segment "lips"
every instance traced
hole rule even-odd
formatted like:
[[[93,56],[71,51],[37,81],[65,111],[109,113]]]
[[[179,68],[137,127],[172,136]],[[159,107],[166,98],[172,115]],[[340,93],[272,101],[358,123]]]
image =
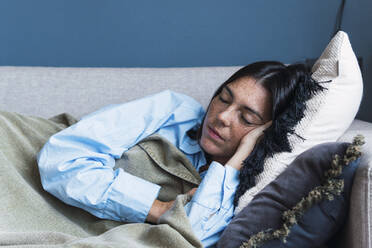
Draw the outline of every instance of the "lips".
[[[210,134],[210,136],[211,136],[216,139],[224,140],[218,132],[214,129],[209,126],[208,125],[208,130]]]

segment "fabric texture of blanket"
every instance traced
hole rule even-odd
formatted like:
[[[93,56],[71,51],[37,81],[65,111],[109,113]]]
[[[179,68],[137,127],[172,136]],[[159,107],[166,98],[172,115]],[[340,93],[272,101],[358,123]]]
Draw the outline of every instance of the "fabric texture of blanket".
[[[41,183],[36,158],[39,151],[51,135],[75,123],[77,119],[67,114],[62,114],[50,119],[27,116],[9,112],[0,112],[0,195],[2,203],[0,207],[1,216],[0,221],[0,246],[27,247],[31,246],[56,247],[137,247],[143,248],[168,247],[202,247],[201,243],[194,234],[183,207],[190,199],[186,192],[200,183],[200,177],[194,168],[187,163],[181,152],[159,136],[151,136],[141,142],[122,156],[117,162],[115,167],[125,167],[134,174],[140,174],[140,170],[135,170],[136,153],[141,154],[141,159],[147,160],[146,175],[154,175],[150,170],[156,170],[160,177],[151,178],[156,182],[161,181],[168,184],[159,195],[160,200],[176,199],[173,207],[160,217],[157,225],[146,223],[125,223],[100,219],[78,208],[67,205],[44,190]],[[170,153],[163,153],[165,148],[170,150]],[[175,187],[182,190],[175,191]]]

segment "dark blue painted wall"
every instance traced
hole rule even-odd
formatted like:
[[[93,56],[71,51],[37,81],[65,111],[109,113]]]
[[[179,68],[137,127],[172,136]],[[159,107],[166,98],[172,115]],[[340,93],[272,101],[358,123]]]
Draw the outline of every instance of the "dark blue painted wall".
[[[65,0],[61,1],[45,0],[0,0],[0,65],[95,67],[175,67],[243,65],[257,60],[270,59],[278,60],[288,63],[299,61],[307,57],[314,58],[318,57],[328,42],[334,30],[336,13],[341,0],[197,0],[160,0],[156,1],[144,0],[123,1],[115,0],[98,1],[94,0]],[[364,63],[365,95],[358,117],[362,119],[372,121],[372,114],[367,111],[367,106],[372,104],[372,27],[372,0],[347,0],[344,14],[343,29],[348,33],[356,55],[363,57]]]

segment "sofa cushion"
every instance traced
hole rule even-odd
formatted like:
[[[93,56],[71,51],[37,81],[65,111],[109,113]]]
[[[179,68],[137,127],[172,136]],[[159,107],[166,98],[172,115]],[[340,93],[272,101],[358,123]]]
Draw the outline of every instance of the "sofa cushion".
[[[340,137],[339,141],[344,142],[350,140],[354,136],[358,134],[363,134],[365,138],[365,144],[362,148],[362,154],[360,165],[355,175],[350,201],[350,211],[346,222],[336,239],[337,243],[335,247],[341,248],[358,247],[370,247],[372,243],[371,231],[372,223],[372,185],[371,181],[372,177],[372,123],[358,120],[354,120],[352,124],[344,134]]]

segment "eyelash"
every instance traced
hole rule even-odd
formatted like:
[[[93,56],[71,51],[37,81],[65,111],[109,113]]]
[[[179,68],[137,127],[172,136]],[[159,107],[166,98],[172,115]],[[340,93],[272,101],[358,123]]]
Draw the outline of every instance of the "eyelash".
[[[222,102],[227,104],[229,102],[225,100],[220,96],[219,96],[219,100]]]
[[[252,123],[248,121],[241,115],[241,117],[244,123],[248,125],[252,125]],[[227,104],[228,104],[228,101],[224,100],[220,95],[219,98],[219,99],[222,103]]]

